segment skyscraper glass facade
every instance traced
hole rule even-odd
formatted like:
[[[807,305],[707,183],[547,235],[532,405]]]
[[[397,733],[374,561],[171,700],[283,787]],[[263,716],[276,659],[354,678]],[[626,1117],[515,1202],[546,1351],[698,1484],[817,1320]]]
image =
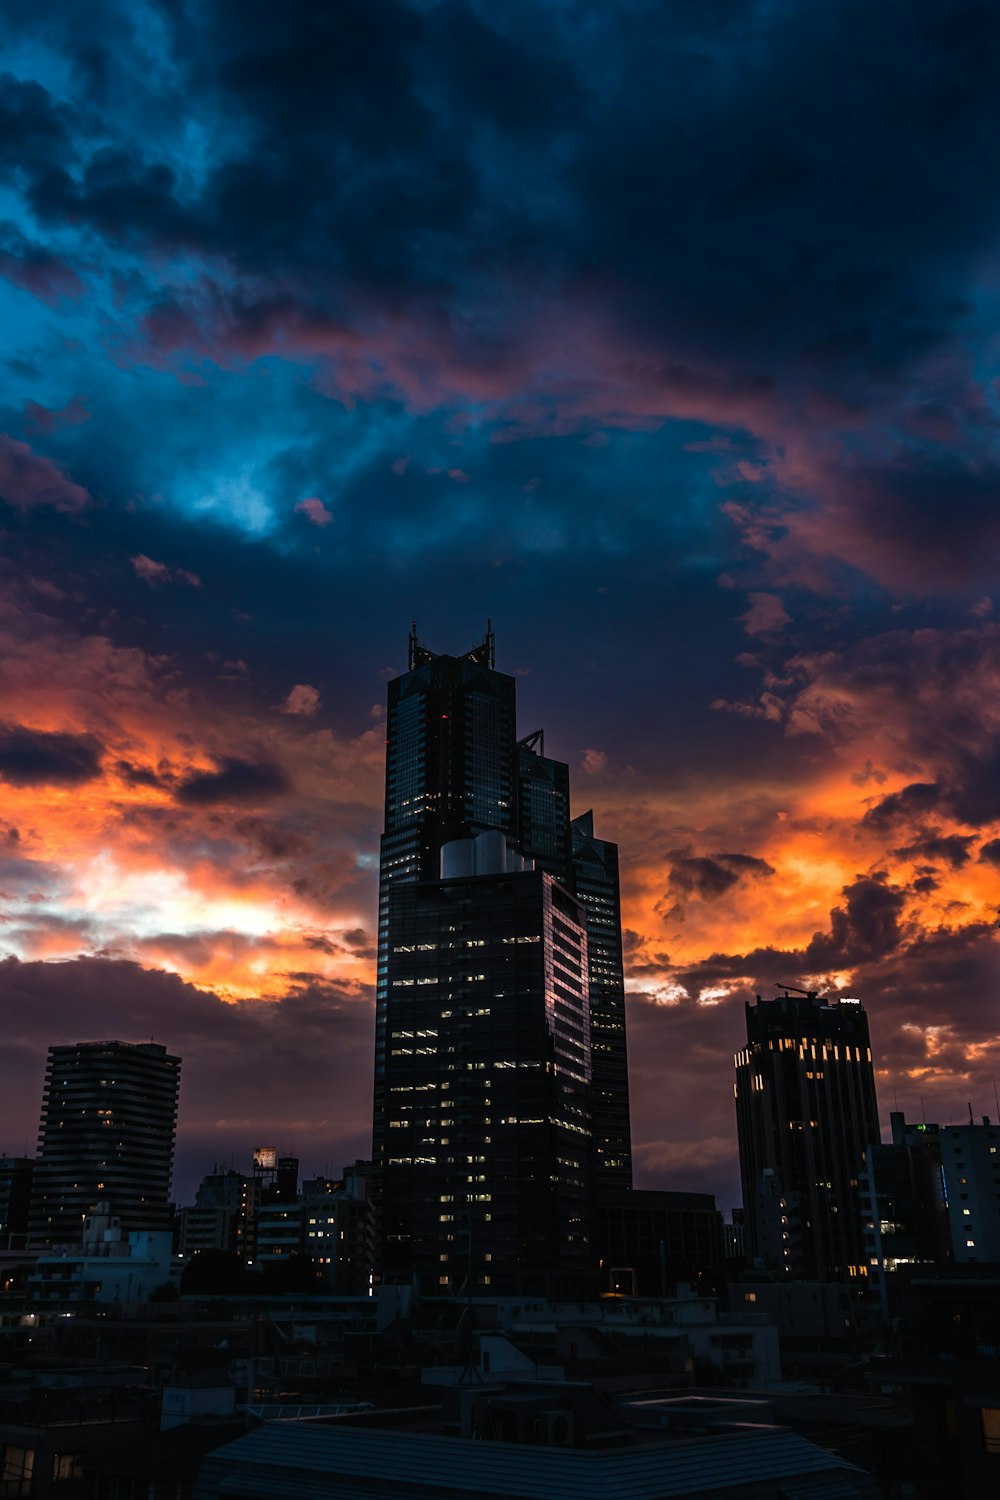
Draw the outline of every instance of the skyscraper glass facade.
[[[381,849],[373,1159],[373,1185],[382,1216],[382,1277],[454,1285],[457,1278],[514,1291],[583,1273],[592,1254],[589,1220],[595,1190],[631,1184],[617,848],[594,837],[592,816],[571,822],[568,766],[544,756],[541,732],[516,741],[515,680],[494,670],[492,633],[481,646],[461,656],[435,656],[410,637],[410,670],[389,686],[385,832]],[[490,869],[475,868],[472,850],[490,833]],[[450,860],[443,879],[442,852],[466,847],[468,852]]]

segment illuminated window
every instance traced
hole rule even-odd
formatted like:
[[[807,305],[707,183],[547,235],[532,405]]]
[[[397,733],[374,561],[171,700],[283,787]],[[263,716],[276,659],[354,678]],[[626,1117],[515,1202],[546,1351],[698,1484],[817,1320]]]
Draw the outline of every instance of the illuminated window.
[[[981,1411],[981,1418],[984,1446],[985,1451],[989,1453],[1000,1453],[1000,1408],[993,1408],[983,1407]]]
[[[30,1482],[32,1478],[35,1453],[33,1449],[5,1444],[2,1449],[2,1464],[0,1464],[0,1479],[6,1482],[21,1481]],[[29,1486],[25,1485],[25,1493]]]

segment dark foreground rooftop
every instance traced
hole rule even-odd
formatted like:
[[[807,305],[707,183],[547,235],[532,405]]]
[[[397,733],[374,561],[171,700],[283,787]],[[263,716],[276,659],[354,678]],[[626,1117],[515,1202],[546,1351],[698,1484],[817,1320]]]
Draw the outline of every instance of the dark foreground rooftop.
[[[870,1476],[795,1434],[776,1428],[751,1429],[723,1435],[645,1443],[617,1451],[591,1452],[354,1427],[276,1424],[258,1429],[206,1457],[192,1500],[322,1500],[487,1500],[671,1500],[697,1496],[701,1500],[767,1500],[771,1497],[794,1495],[796,1500],[878,1500],[878,1490]]]

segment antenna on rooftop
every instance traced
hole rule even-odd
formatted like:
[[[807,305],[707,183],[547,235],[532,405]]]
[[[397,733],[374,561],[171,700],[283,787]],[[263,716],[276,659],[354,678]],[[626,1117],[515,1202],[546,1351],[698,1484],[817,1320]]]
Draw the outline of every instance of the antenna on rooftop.
[[[495,634],[492,625],[491,619],[487,620],[486,634],[484,643],[486,647],[487,655],[487,664],[490,669],[495,669]]]

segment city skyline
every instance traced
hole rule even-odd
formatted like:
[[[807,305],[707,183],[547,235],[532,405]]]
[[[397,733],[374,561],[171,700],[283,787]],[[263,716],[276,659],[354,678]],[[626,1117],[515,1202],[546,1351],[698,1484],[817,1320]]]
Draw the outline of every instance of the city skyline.
[[[520,722],[571,768],[575,799],[620,846],[636,1184],[739,1195],[731,1072],[747,999],[785,982],[863,998],[883,1109],[948,1120],[995,1113],[1000,751],[997,601],[1000,469],[994,360],[996,223],[982,186],[997,118],[995,18],[975,3],[957,19],[932,1],[785,15],[752,0],[662,14],[639,3],[580,24],[571,6],[370,3],[343,7],[125,6],[106,0],[81,43],[74,6],[13,4],[0,139],[0,312],[7,335],[0,373],[0,987],[8,1038],[0,1064],[0,1150],[33,1143],[47,1047],[90,1039],[157,1040],[182,1058],[178,1183],[267,1141],[319,1172],[367,1154],[386,683],[405,671],[408,621],[439,651],[461,650],[493,618],[499,669],[517,678]]]

